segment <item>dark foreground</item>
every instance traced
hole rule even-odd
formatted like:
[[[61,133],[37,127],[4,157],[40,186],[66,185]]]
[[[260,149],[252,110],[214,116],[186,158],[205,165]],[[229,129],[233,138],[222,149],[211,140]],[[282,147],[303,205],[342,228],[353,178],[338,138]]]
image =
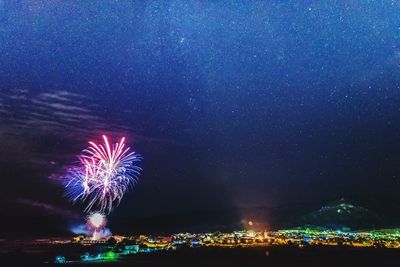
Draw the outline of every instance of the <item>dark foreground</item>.
[[[219,249],[198,248],[200,249],[185,249],[173,251],[165,251],[156,253],[140,254],[125,257],[114,261],[90,263],[80,263],[58,264],[43,263],[39,258],[20,255],[8,255],[3,257],[1,266],[107,266],[250,266],[267,266],[276,267],[280,266],[284,267],[289,266],[359,266],[399,266],[400,254],[400,250],[396,249],[357,248],[335,247],[306,247],[302,248],[294,247],[275,247],[273,248]]]

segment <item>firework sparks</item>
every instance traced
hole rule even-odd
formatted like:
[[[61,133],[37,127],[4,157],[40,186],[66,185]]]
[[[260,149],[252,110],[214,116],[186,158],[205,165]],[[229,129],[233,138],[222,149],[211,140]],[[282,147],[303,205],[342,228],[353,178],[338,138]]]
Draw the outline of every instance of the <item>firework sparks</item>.
[[[99,212],[97,212],[90,214],[88,217],[88,221],[87,223],[90,228],[99,229],[100,229],[105,226],[106,222],[106,218],[105,218],[104,214],[103,214]]]
[[[104,144],[97,144],[91,141],[89,142],[90,146],[86,149],[82,151],[82,153],[79,157],[79,164],[69,169],[66,182],[67,197],[74,203],[80,201],[86,204],[85,212],[89,212],[95,206],[99,208],[101,212],[109,214],[115,205],[119,205],[122,198],[126,191],[136,183],[142,169],[134,164],[142,159],[140,156],[125,146],[125,137],[115,144],[111,146],[107,137],[103,135]]]

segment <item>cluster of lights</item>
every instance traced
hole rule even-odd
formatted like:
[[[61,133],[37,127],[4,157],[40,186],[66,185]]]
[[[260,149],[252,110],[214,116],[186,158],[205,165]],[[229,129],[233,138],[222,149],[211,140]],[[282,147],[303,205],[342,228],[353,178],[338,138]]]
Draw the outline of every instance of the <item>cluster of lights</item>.
[[[138,237],[129,237],[119,236],[113,237],[118,243],[125,239],[133,241],[135,245],[126,245],[119,252],[111,251],[93,256],[87,253],[81,256],[81,261],[117,260],[119,256],[140,253],[148,253],[153,251],[175,249],[182,246],[189,246],[193,248],[206,247],[227,247],[231,248],[238,247],[264,247],[273,246],[296,245],[300,247],[307,246],[336,246],[340,245],[356,247],[375,247],[400,248],[400,229],[390,229],[367,231],[351,231],[350,229],[334,230],[319,228],[303,228],[301,229],[295,229],[264,232],[246,231],[238,231],[230,233],[203,233],[199,234],[181,233],[170,236],[152,237],[142,235]],[[90,220],[93,225],[99,227],[103,224],[104,215],[93,214]],[[55,263],[67,263],[66,259],[62,256],[56,256]],[[86,244],[84,240],[79,242]],[[106,242],[106,239],[100,242]]]

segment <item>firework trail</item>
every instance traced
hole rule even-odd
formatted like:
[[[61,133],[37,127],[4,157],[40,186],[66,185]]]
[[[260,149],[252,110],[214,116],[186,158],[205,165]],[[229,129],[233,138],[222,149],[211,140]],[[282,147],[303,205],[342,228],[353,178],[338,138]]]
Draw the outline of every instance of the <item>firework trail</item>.
[[[125,146],[125,138],[122,138],[119,143],[110,146],[107,136],[103,135],[104,144],[96,144],[90,140],[90,146],[86,149],[82,151],[82,153],[79,157],[79,164],[69,169],[66,178],[66,195],[73,203],[80,202],[86,203],[85,213],[91,211],[93,207],[97,207],[102,212],[108,214],[112,211],[113,207],[118,205],[126,191],[136,183],[142,169],[134,164],[142,159],[140,156]]]

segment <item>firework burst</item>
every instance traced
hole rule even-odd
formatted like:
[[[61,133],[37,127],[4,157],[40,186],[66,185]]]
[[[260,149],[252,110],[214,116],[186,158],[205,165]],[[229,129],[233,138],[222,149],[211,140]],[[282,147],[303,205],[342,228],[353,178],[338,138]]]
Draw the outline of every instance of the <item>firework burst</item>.
[[[93,229],[98,230],[106,226],[106,219],[105,215],[100,212],[94,212],[89,215],[87,219],[87,223],[88,227]]]
[[[104,144],[97,144],[91,141],[89,142],[90,146],[82,151],[82,153],[79,157],[79,164],[69,169],[66,179],[66,195],[73,203],[82,202],[86,204],[85,212],[90,212],[93,207],[97,207],[101,212],[108,214],[112,211],[113,207],[118,205],[126,191],[136,183],[142,169],[134,164],[142,159],[140,156],[125,146],[125,137],[115,144],[111,146],[107,137],[103,135]]]

